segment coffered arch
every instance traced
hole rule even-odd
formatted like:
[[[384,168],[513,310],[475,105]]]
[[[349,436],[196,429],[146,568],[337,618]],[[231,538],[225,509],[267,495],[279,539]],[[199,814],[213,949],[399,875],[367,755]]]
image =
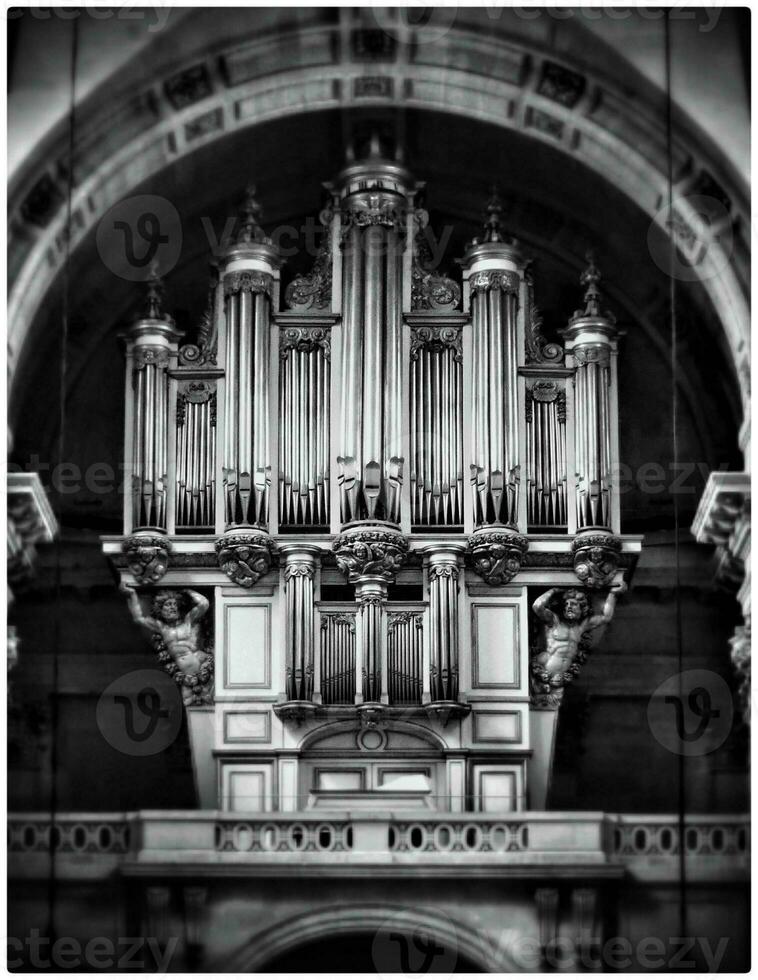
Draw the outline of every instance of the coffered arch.
[[[129,64],[77,109],[72,222],[72,251],[92,247],[92,232],[109,207],[170,171],[180,185],[184,163],[206,152],[225,157],[225,147],[264,138],[265,125],[334,110],[346,136],[353,115],[394,114],[400,130],[412,114],[448,117],[450,130],[476,122],[522,138],[552,161],[558,199],[566,174],[577,168],[613,186],[651,225],[665,204],[667,163],[662,96],[575,21],[561,23],[561,56],[549,51],[544,31],[538,22],[502,18],[494,24],[477,11],[461,10],[453,24],[430,44],[415,28],[380,29],[366,12],[351,12],[355,19],[316,9],[295,21],[266,10],[250,17],[248,36],[223,31],[199,45],[197,20],[177,25],[173,46],[162,36],[136,64]],[[682,231],[679,241],[697,267],[697,281],[684,285],[700,296],[715,316],[720,336],[745,399],[747,395],[748,313],[745,295],[747,212],[744,190],[719,151],[678,112],[673,143],[676,209]],[[41,309],[60,275],[65,252],[66,133],[62,129],[46,138],[15,177],[10,196],[9,275],[9,345],[14,399],[25,358],[34,350]],[[509,188],[509,160],[507,155],[487,160],[484,168]],[[208,189],[198,186],[178,192],[191,201],[197,193],[208,202]],[[209,190],[216,203],[228,192],[228,180]],[[297,189],[289,187],[289,213],[296,209]],[[470,208],[465,189],[458,189],[459,207]],[[618,237],[624,229],[610,227],[606,237]],[[592,68],[583,51],[592,43]],[[465,144],[455,139],[460,155],[465,155]],[[275,198],[268,210],[282,213]]]

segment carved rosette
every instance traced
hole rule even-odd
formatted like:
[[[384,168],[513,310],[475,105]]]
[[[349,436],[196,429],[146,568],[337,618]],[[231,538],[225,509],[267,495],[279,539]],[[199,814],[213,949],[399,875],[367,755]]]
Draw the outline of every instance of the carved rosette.
[[[525,554],[528,549],[528,539],[514,531],[505,528],[501,529],[482,528],[474,532],[469,539],[468,552],[474,571],[491,586],[500,586],[509,583],[519,571]]]
[[[169,366],[170,352],[168,348],[163,346],[140,346],[134,347],[134,366],[135,370],[139,370],[148,365],[164,368]]]
[[[143,585],[155,584],[165,575],[168,565],[168,558],[171,547],[169,539],[163,536],[136,534],[125,539],[122,545],[122,552],[126,555],[129,569],[137,582]]]
[[[387,528],[356,528],[345,531],[339,535],[333,546],[337,564],[350,583],[357,583],[366,575],[380,578],[386,583],[392,582],[406,557],[408,550],[408,543],[400,532]]]
[[[621,542],[619,538],[607,532],[591,532],[577,535],[573,545],[573,557],[575,574],[586,587],[593,589],[607,588],[611,585],[619,564],[621,549]]]
[[[220,567],[233,583],[244,588],[251,588],[264,575],[270,570],[273,556],[273,545],[269,536],[265,533],[240,531],[226,534],[217,540],[215,545],[218,563]]]
[[[518,296],[520,287],[520,280],[517,273],[505,270],[491,270],[478,272],[470,277],[469,284],[472,296],[478,291],[485,291],[495,289]]]

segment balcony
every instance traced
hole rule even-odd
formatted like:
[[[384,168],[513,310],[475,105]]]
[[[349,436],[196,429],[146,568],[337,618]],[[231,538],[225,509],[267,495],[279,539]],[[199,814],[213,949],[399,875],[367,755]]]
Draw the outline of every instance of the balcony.
[[[200,876],[257,875],[325,876],[442,874],[452,876],[632,878],[644,882],[674,882],[678,879],[681,850],[678,817],[671,815],[644,816],[570,812],[520,813],[507,816],[418,812],[336,812],[284,814],[237,814],[196,811],[145,811],[112,814],[64,813],[52,824],[46,814],[10,814],[8,822],[9,878],[39,880],[53,873],[61,879],[100,879],[117,872],[128,876],[196,874]],[[749,865],[747,816],[689,816],[684,827],[684,856],[688,883],[747,881]]]

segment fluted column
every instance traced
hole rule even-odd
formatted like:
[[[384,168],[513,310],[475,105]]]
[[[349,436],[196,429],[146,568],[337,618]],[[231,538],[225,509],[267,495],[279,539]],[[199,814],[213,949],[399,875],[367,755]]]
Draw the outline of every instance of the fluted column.
[[[580,280],[586,289],[583,309],[577,310],[562,333],[566,342],[567,365],[574,368],[574,406],[576,485],[576,515],[577,537],[574,543],[575,572],[584,584],[594,589],[610,585],[617,568],[621,542],[611,533],[618,530],[614,496],[617,492],[612,483],[612,473],[618,466],[617,452],[616,365],[618,331],[614,316],[602,308],[599,288],[600,274],[591,255],[587,256],[589,263]]]
[[[145,313],[132,326],[127,336],[127,359],[131,376],[130,432],[126,436],[131,443],[132,489],[131,510],[125,531],[166,531],[168,527],[167,501],[169,434],[169,368],[176,358],[181,333],[176,329],[173,319],[162,311],[160,282],[154,278],[149,285]]]
[[[383,668],[383,643],[384,631],[383,627],[384,611],[387,598],[387,583],[381,576],[363,576],[356,586],[356,600],[358,608],[356,627],[356,636],[359,660],[361,666],[356,701],[366,703],[375,703],[386,702],[386,677]]]
[[[287,642],[286,653],[286,697],[288,701],[311,701],[313,693],[315,651],[314,608],[314,582],[320,550],[314,547],[295,545],[286,545],[279,550],[283,560],[283,572],[285,585],[287,622],[286,627]]]
[[[435,546],[427,550],[429,564],[428,571],[430,600],[429,611],[430,677],[430,694],[432,702],[457,701],[459,688],[458,611],[458,601],[460,561],[464,548],[454,546]]]

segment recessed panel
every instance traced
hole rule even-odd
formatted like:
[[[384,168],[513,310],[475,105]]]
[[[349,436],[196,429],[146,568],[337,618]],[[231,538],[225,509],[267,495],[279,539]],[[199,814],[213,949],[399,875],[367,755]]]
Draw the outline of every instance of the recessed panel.
[[[270,742],[270,716],[268,712],[251,712],[236,711],[224,713],[224,741],[228,743],[235,742]]]
[[[521,714],[516,711],[477,711],[473,716],[473,740],[479,742],[518,743],[522,740],[521,721]]]
[[[225,688],[268,688],[270,684],[270,634],[271,610],[269,605],[230,604],[225,607]]]
[[[518,606],[514,604],[495,604],[473,603],[472,608],[473,688],[490,688],[511,689],[519,687]]]

